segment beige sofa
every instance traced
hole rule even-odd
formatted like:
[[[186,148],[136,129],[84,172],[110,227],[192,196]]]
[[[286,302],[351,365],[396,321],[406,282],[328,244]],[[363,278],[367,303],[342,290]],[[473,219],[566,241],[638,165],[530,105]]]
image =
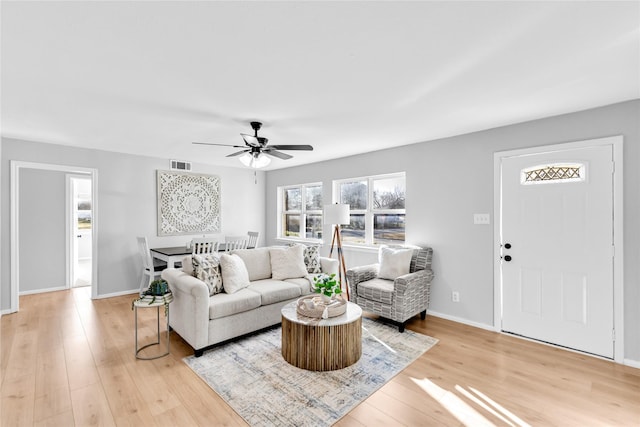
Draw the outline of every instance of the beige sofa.
[[[277,259],[282,263],[282,258],[275,255],[272,261],[272,249],[282,249],[282,247],[264,247],[262,248],[238,250],[231,252],[241,258],[248,273],[249,285],[230,294],[223,292],[210,296],[209,287],[201,280],[193,276],[193,266],[191,257],[184,257],[182,269],[165,269],[162,273],[162,278],[168,282],[174,298],[170,306],[170,327],[195,349],[195,356],[199,357],[207,347],[234,338],[281,323],[281,308],[288,303],[312,292],[313,273],[306,273],[304,277],[286,277],[281,265],[271,265]],[[319,257],[321,273],[331,274],[338,272],[338,260]],[[273,278],[272,267],[277,271],[277,278]]]

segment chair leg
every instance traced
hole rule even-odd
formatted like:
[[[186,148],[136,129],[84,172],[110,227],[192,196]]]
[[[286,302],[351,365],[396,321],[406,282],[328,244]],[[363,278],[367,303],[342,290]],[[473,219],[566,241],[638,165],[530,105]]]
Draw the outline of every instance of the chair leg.
[[[426,316],[426,310],[425,310],[421,312],[420,313],[421,320],[425,320]]]

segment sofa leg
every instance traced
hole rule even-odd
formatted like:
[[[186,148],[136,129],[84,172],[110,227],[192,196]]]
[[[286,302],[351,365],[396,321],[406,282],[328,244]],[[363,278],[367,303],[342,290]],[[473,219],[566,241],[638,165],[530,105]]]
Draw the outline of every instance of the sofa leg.
[[[425,310],[421,312],[420,313],[421,320],[425,320],[426,316],[426,310]]]
[[[203,354],[204,350],[202,349],[198,349],[194,351],[194,356],[197,357],[201,357]]]
[[[399,332],[402,333],[404,332],[405,328],[405,322],[403,322],[399,324]]]

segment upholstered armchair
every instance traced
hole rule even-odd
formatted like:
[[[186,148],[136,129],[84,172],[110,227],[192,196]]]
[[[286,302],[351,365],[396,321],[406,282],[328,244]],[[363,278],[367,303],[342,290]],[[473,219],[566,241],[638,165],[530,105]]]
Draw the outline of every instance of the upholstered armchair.
[[[399,331],[404,333],[405,321],[419,313],[424,320],[426,316],[426,311],[429,305],[431,282],[434,276],[431,266],[433,252],[431,248],[422,248],[410,246],[387,246],[380,248],[379,263],[351,268],[346,272],[350,293],[350,300],[360,306],[363,310],[391,320],[399,324]]]

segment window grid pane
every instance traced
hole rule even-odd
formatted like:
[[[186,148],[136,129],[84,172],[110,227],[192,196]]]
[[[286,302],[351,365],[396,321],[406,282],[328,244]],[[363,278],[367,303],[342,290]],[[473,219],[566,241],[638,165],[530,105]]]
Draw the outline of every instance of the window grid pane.
[[[405,182],[404,178],[396,177],[398,178],[389,178],[373,180],[373,209],[405,209]]]
[[[284,237],[300,237],[300,215],[296,214],[285,214],[283,223],[284,225]]]
[[[358,210],[358,209],[363,210],[367,209],[367,191],[368,193],[367,181],[362,181],[344,182],[340,184],[340,203],[345,204],[349,204],[351,209]]]
[[[374,214],[374,244],[393,244],[400,243],[405,241],[405,214]]]
[[[342,241],[348,243],[353,243],[362,244],[366,243],[365,236],[365,214],[350,214],[350,224],[341,226],[341,233]]]

